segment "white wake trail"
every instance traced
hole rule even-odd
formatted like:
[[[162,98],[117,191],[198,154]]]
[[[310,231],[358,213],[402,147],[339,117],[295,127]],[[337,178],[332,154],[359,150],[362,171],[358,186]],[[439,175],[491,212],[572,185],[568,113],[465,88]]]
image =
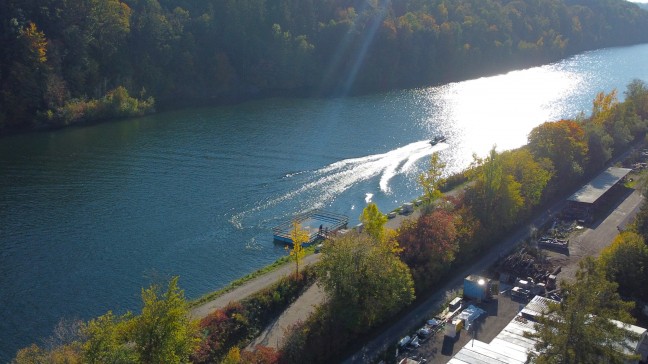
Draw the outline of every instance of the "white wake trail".
[[[237,228],[242,228],[242,221],[244,217],[275,206],[290,200],[302,198],[309,198],[309,208],[321,208],[354,185],[380,175],[379,188],[385,193],[390,193],[389,182],[396,175],[410,170],[418,160],[432,154],[438,148],[430,146],[429,141],[418,141],[385,153],[341,160],[319,169],[305,174],[306,181],[302,186],[292,191],[266,201],[249,210],[233,215],[230,221]],[[301,174],[303,172],[296,172],[294,176]]]

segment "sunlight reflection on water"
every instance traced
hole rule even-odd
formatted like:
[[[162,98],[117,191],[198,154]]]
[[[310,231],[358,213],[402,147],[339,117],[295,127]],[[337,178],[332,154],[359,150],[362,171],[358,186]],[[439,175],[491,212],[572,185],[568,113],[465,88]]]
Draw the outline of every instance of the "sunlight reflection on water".
[[[562,69],[555,64],[491,77],[487,77],[421,90],[431,105],[430,110],[442,109],[444,113],[431,113],[420,122],[429,124],[429,128],[438,128],[448,137],[451,151],[455,158],[451,162],[450,168],[455,172],[467,166],[472,159],[472,154],[485,155],[495,144],[498,150],[506,150],[519,147],[525,144],[530,130],[542,122],[558,119],[566,111],[559,107],[566,95],[570,95],[583,82],[582,75]]]

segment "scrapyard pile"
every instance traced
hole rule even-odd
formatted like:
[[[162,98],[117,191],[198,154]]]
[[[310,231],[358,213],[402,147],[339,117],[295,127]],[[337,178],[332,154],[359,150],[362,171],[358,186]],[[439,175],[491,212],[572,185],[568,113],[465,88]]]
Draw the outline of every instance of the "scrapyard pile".
[[[562,252],[568,251],[569,240],[565,239],[561,239],[553,237],[549,237],[545,236],[538,240],[538,247],[555,251]]]
[[[514,283],[517,277],[521,277],[525,279],[530,278],[535,282],[546,282],[550,275],[554,273],[554,268],[551,263],[543,259],[539,259],[528,249],[524,247],[502,259],[498,265],[497,270],[500,274],[500,280],[505,282]]]

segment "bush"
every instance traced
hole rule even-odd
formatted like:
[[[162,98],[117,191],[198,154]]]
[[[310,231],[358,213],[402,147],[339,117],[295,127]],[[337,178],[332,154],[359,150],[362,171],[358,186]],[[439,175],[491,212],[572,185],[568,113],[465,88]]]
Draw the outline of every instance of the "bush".
[[[43,117],[45,123],[57,126],[64,126],[81,123],[112,119],[141,116],[154,112],[155,101],[152,96],[145,100],[141,100],[130,96],[127,90],[122,85],[110,91],[101,99],[73,99],[68,101],[62,106],[53,111],[49,109]]]
[[[315,276],[312,270],[307,268],[302,273],[301,279],[297,280],[292,276],[283,278],[272,286],[240,302],[233,303],[222,309],[218,309],[200,321],[200,330],[203,334],[203,339],[198,349],[191,358],[193,363],[205,363],[220,362],[232,347],[243,347],[259,335],[262,330],[286,308],[300,296],[302,292],[314,282]],[[276,357],[263,351],[262,356]]]

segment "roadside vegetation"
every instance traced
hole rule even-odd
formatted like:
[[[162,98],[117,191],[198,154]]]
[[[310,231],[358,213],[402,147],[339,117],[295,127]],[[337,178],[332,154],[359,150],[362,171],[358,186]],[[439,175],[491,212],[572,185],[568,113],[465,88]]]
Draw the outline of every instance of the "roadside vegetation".
[[[296,274],[249,298],[216,311],[197,323],[188,321],[186,302],[174,279],[164,295],[155,287],[143,291],[144,308],[141,315],[128,314],[117,317],[111,313],[79,325],[78,336],[60,345],[44,348],[33,345],[20,351],[14,361],[18,364],[45,362],[61,363],[114,361],[139,363],[177,362],[191,361],[198,363],[325,363],[338,361],[349,346],[408,307],[414,299],[431,293],[454,268],[477,257],[514,228],[524,223],[547,203],[562,196],[601,169],[612,157],[620,155],[634,142],[643,141],[648,130],[648,86],[637,80],[629,84],[624,102],[618,102],[615,92],[598,94],[594,101],[592,117],[543,123],[530,133],[528,145],[516,150],[498,153],[494,147],[485,158],[475,158],[473,164],[457,181],[468,180],[461,190],[449,197],[440,193],[445,182],[438,177],[442,164],[434,154],[429,169],[421,178],[429,205],[417,220],[406,222],[397,232],[385,229],[386,218],[373,203],[366,206],[361,216],[365,231],[353,231],[324,241],[320,262],[316,267],[298,268],[301,246],[293,248]],[[585,260],[576,283],[564,283],[565,303],[552,308],[554,313],[579,319],[566,332],[584,323],[579,303],[601,308],[590,312],[605,319],[608,314],[628,323],[630,306],[620,299],[646,300],[648,293],[645,282],[648,253],[645,241],[648,231],[648,208],[644,204],[632,229],[619,235],[611,246],[603,251],[599,260]],[[250,352],[244,349],[257,335],[310,285],[316,281],[323,287],[328,299],[307,319],[288,330],[284,346],[277,351],[265,347]],[[605,333],[588,336],[583,341],[562,343],[564,351],[581,355],[584,347],[595,347],[602,342],[618,342],[618,337],[612,328]],[[557,357],[553,351],[565,330],[539,330],[540,352],[537,362]],[[581,287],[601,287],[602,297]],[[150,331],[154,322],[158,323],[160,330]],[[601,346],[600,352],[607,353],[609,346]],[[293,232],[298,236],[300,229],[296,224]]]
[[[257,0],[226,1],[100,0],[60,0],[28,1],[8,0],[0,2],[0,116],[0,135],[11,132],[58,127],[103,119],[136,116],[154,111],[155,104],[172,107],[233,102],[267,96],[341,95],[426,86],[554,61],[586,50],[648,42],[648,12],[623,0],[517,1],[484,0],[421,1],[411,0],[358,2],[334,0],[271,1]],[[122,99],[116,109],[110,98]]]

